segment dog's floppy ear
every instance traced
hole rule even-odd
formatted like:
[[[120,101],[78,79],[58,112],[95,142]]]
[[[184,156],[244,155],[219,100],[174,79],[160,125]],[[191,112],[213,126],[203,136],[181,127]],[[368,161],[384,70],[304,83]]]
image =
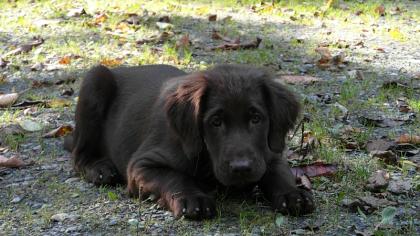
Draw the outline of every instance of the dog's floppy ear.
[[[265,89],[264,93],[266,96],[266,102],[268,106],[270,119],[270,126],[268,138],[268,142],[269,146],[272,151],[277,153],[282,152],[285,146],[285,139],[288,131],[294,127],[295,123],[300,111],[300,105],[295,95],[284,86],[280,83],[275,81],[275,80],[271,78],[265,80],[263,88]]]
[[[207,81],[204,75],[199,73],[187,75],[177,87],[176,90],[172,92],[167,96],[165,105],[166,109],[166,114],[170,125],[179,137],[181,139],[184,152],[191,158],[198,155],[203,146],[203,142],[200,131],[201,107],[202,102],[201,102],[207,87]]]

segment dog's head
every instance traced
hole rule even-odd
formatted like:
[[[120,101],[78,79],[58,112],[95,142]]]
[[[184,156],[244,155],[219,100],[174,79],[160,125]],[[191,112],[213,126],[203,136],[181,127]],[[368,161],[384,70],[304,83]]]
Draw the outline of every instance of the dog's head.
[[[197,156],[199,152],[203,150],[207,151],[211,159],[215,176],[223,185],[242,185],[258,181],[263,175],[274,153],[279,153],[284,150],[286,133],[293,127],[299,112],[299,104],[294,95],[281,84],[274,81],[270,73],[261,68],[239,65],[220,65],[211,70],[189,75],[182,80],[175,91],[168,96],[166,106],[168,119],[171,126],[178,135],[182,141],[184,150],[189,157]]]

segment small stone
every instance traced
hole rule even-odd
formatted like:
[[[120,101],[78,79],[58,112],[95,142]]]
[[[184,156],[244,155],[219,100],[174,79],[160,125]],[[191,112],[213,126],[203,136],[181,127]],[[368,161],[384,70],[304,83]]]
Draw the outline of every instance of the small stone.
[[[109,226],[113,226],[118,224],[118,221],[115,219],[111,219],[109,223],[108,224]]]
[[[129,219],[128,222],[129,225],[133,226],[137,226],[139,223],[140,222],[136,219]]]
[[[173,25],[169,23],[163,22],[156,22],[156,26],[161,30],[169,30],[173,28]]]
[[[74,233],[81,230],[82,229],[78,226],[74,226],[67,228],[65,231],[65,233]]]
[[[18,196],[14,197],[11,201],[11,203],[19,203],[22,199],[22,197]]]
[[[53,215],[51,218],[51,220],[57,222],[61,222],[71,218],[71,216],[69,214],[65,213],[60,213]]]

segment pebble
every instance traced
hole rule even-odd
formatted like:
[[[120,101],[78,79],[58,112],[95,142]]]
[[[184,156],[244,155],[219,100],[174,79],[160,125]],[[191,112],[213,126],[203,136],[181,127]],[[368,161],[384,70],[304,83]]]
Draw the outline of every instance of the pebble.
[[[65,213],[60,213],[53,215],[51,218],[52,221],[58,222],[62,222],[66,220],[73,220],[77,218],[77,215],[72,215]]]
[[[80,178],[76,177],[71,177],[73,178],[70,178],[66,180],[65,179],[65,183],[71,183],[75,182],[80,181]]]
[[[77,226],[73,226],[68,228],[65,230],[65,233],[73,233],[81,230],[81,227]]]
[[[11,203],[19,203],[22,199],[22,197],[18,196],[14,197],[11,201]]]
[[[111,219],[109,223],[107,224],[110,226],[118,225],[116,224],[119,222],[115,219]]]
[[[129,219],[128,222],[129,225],[136,226],[140,223],[139,222],[137,219]]]

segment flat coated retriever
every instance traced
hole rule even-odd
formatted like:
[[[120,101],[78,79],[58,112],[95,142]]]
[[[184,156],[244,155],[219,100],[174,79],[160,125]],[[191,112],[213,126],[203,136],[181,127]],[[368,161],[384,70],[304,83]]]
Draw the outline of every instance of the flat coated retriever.
[[[76,112],[76,127],[72,137],[67,138],[65,145],[72,153],[75,170],[85,176],[87,180],[98,185],[122,183],[127,184],[128,191],[131,195],[145,197],[152,195],[157,197],[159,204],[171,210],[176,217],[184,216],[193,219],[212,218],[216,213],[214,199],[207,193],[218,186],[227,186],[238,189],[250,189],[247,187],[258,185],[266,197],[272,204],[273,208],[283,213],[298,215],[312,212],[315,208],[312,196],[309,192],[297,188],[295,181],[283,153],[287,133],[293,127],[299,113],[299,104],[293,93],[274,80],[271,74],[261,68],[242,65],[221,65],[206,71],[188,74],[174,67],[165,65],[149,65],[136,67],[124,67],[111,69],[101,66],[95,67],[89,71],[81,86]]]

